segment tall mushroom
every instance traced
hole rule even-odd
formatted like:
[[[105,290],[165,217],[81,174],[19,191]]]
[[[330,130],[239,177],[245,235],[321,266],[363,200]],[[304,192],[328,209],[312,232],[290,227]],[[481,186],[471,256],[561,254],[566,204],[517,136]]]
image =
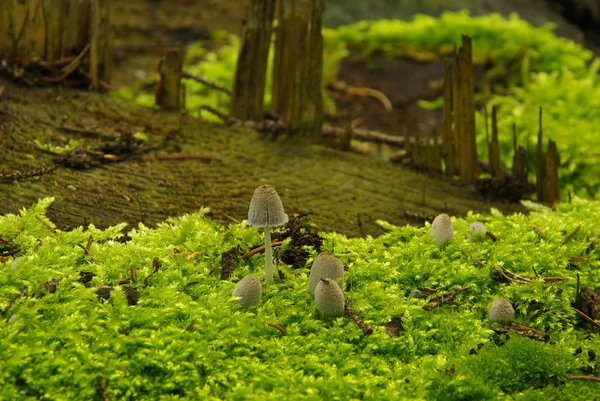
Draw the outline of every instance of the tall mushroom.
[[[270,232],[270,228],[280,226],[288,222],[288,216],[284,211],[282,203],[276,191],[270,185],[261,185],[255,190],[249,207],[247,225],[250,226],[264,227],[265,253],[265,281],[269,282],[273,281],[273,261]]]

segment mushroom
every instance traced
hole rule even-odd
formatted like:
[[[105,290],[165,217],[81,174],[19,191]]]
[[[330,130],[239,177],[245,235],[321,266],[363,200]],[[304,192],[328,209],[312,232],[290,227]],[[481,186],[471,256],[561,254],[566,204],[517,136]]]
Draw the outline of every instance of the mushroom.
[[[248,307],[256,305],[260,302],[261,297],[262,293],[262,286],[260,280],[257,276],[252,275],[248,275],[238,282],[233,290],[232,297],[240,298],[237,301],[238,304],[244,307]]]
[[[434,220],[431,225],[430,230],[436,241],[437,246],[439,247],[452,240],[453,240],[454,234],[451,218],[446,214],[439,214]]]
[[[334,280],[329,278],[322,278],[315,287],[315,301],[317,309],[320,312],[322,316],[333,316],[342,314],[344,310],[344,298],[342,290]]]
[[[469,240],[475,239],[480,240],[485,238],[487,232],[486,228],[484,224],[480,222],[474,222],[470,224],[469,229],[471,232],[471,234],[469,234]]]
[[[489,310],[488,314],[491,321],[506,324],[510,324],[514,320],[514,316],[515,312],[510,302],[503,298],[499,298],[494,300]]]
[[[270,185],[261,185],[255,190],[249,207],[247,225],[250,226],[264,227],[265,253],[265,281],[269,282],[273,281],[273,261],[270,232],[270,228],[280,226],[288,222],[288,216],[284,211],[282,203],[276,191]]]
[[[332,254],[328,252],[323,252],[316,257],[312,265],[309,277],[309,287],[310,293],[314,296],[315,289],[322,278],[332,278],[341,288],[344,283],[344,267],[341,261]]]

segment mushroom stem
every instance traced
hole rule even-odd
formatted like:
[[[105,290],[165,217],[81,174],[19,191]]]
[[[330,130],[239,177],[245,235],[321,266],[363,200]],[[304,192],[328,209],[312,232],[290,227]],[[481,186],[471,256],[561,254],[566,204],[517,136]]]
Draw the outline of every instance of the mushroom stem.
[[[264,227],[265,251],[265,282],[273,282],[273,261],[271,241],[270,230],[269,226]]]

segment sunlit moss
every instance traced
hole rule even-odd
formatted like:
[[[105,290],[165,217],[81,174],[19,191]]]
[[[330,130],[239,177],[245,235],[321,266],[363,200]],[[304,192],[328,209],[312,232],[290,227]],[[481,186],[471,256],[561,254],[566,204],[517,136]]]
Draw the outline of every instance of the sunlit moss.
[[[45,226],[53,224],[43,215],[53,199],[46,199],[19,214],[0,217],[1,238],[20,244],[19,261],[13,269],[11,257],[0,265],[0,399],[20,400],[34,398],[66,400],[95,398],[98,376],[103,377],[109,399],[173,399],[178,398],[227,399],[415,399],[560,399],[561,390],[571,399],[590,398],[594,388],[587,383],[566,381],[566,375],[581,374],[580,368],[588,365],[587,350],[600,350],[600,340],[578,324],[571,307],[578,273],[584,287],[600,287],[599,249],[588,246],[599,238],[600,203],[575,198],[571,204],[560,204],[557,211],[533,206],[530,216],[493,214],[454,219],[455,239],[444,248],[438,248],[427,227],[398,227],[382,222],[388,233],[376,238],[350,238],[325,232],[325,249],[334,253],[347,267],[345,294],[361,317],[374,328],[374,334],[366,337],[350,319],[320,320],[308,288],[308,268],[287,271],[286,280],[265,286],[261,303],[251,311],[232,308],[231,294],[236,282],[248,274],[261,274],[265,258],[258,255],[241,262],[230,281],[209,273],[220,264],[220,254],[236,245],[244,252],[261,242],[260,232],[241,223],[223,227],[206,218],[206,210],[169,220],[153,230],[142,225],[126,233],[131,239],[124,243],[125,224],[102,231],[91,227],[53,233]],[[493,324],[487,320],[487,306],[497,295],[509,299],[515,307],[517,323],[550,333],[552,341],[546,344],[512,334],[499,345],[491,341]],[[457,298],[458,305],[424,310],[427,299],[408,298],[408,292],[418,286],[448,291],[466,285],[472,286]],[[560,276],[566,279],[549,285],[537,278],[530,284],[501,284],[491,278],[491,268],[501,266],[521,275],[534,277],[533,266],[540,276]],[[129,284],[139,290],[139,304],[130,306],[118,282],[131,276],[131,268],[137,269],[138,282]],[[482,220],[498,239],[472,242],[468,239],[469,223]],[[401,313],[404,330],[396,337],[389,337],[383,325]],[[99,300],[93,287],[107,284],[115,288],[109,300]],[[163,263],[144,288],[143,282],[150,274],[154,257]],[[42,284],[54,279],[60,280],[55,293],[47,293]],[[80,281],[82,271],[96,274],[87,286]],[[571,266],[566,257],[585,255],[587,260]],[[94,239],[88,257],[81,248],[91,234]],[[564,245],[560,244],[579,223],[582,228]],[[267,325],[271,322],[287,328],[285,335]],[[574,356],[578,346],[586,352]]]

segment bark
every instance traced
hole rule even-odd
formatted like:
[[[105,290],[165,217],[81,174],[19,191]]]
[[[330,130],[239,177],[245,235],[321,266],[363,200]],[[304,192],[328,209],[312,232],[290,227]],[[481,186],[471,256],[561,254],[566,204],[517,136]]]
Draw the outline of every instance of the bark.
[[[231,116],[244,120],[262,121],[263,117],[264,105],[263,106],[268,58],[276,0],[250,0],[242,32],[240,52],[238,58],[234,80],[231,109]]]

